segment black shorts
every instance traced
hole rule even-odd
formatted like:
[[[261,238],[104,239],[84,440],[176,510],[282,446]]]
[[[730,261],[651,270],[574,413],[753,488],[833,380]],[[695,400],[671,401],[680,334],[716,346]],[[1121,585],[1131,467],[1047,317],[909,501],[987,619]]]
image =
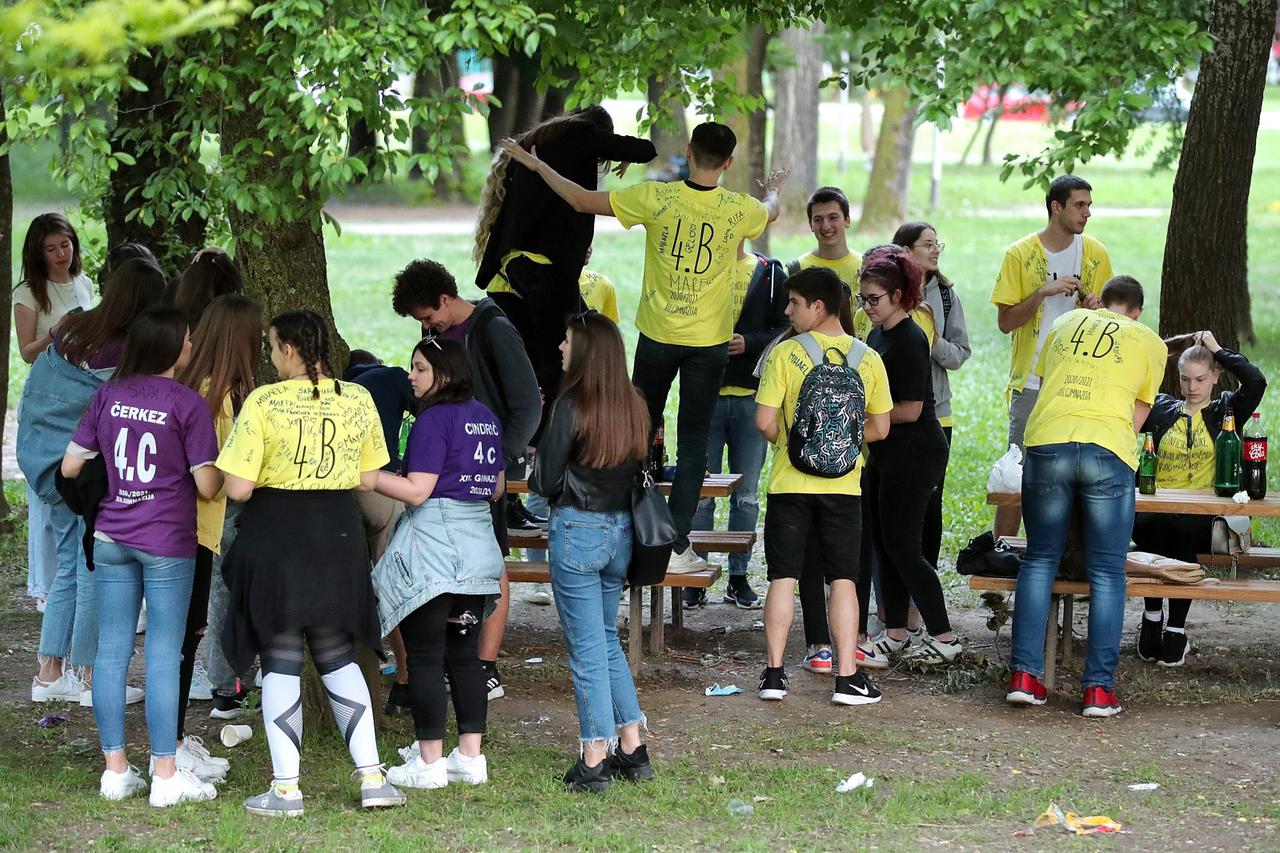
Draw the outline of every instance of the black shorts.
[[[860,496],[835,494],[801,494],[781,493],[769,495],[764,530],[764,543],[768,580],[798,579],[806,572],[820,572],[828,583],[837,580],[856,581],[860,564],[862,517]]]

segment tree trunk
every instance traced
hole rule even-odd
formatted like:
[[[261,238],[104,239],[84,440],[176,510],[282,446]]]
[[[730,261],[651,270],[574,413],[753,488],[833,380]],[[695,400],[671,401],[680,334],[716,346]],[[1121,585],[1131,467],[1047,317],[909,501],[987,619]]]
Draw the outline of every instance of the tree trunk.
[[[982,165],[987,166],[992,163],[992,149],[994,134],[999,121],[1003,117],[1006,97],[1009,89],[1009,84],[1003,84],[998,87],[997,94],[997,104],[991,116],[991,121],[984,140],[982,159]]]
[[[491,104],[486,119],[491,150],[495,150],[502,139],[512,135],[515,124],[515,109],[518,96],[518,67],[514,57],[497,56],[493,61],[493,97],[497,104]]]
[[[6,151],[0,158],[0,335],[0,339],[9,340],[11,325],[13,281],[12,259],[13,209],[13,189],[10,157],[7,152],[8,141],[3,89],[0,85],[0,148]],[[3,436],[8,406],[9,376],[9,357],[6,349],[5,357],[0,358],[0,436]],[[12,528],[11,510],[2,488],[0,488],[0,532],[9,533]]]
[[[857,233],[878,233],[890,231],[905,219],[912,153],[914,144],[916,107],[908,105],[909,91],[905,86],[900,86],[883,93],[884,112],[872,170],[869,178]]]
[[[565,113],[568,98],[580,77],[580,70],[575,66],[558,70],[558,76],[563,78],[564,82],[554,88],[549,89],[545,94],[542,112],[543,120]]]
[[[671,157],[684,157],[688,143],[689,136],[684,103],[670,96],[671,85],[664,78],[650,77],[647,82],[648,113],[655,120],[650,129],[650,137],[656,149],[655,168],[664,168]]]
[[[765,178],[766,160],[767,105],[763,105],[748,115],[749,130],[746,155],[750,186],[754,191],[757,186],[756,181],[763,182]],[[761,24],[755,24],[750,31],[747,53],[745,92],[754,97],[763,97],[763,73],[766,60],[768,43],[771,36]],[[768,255],[770,230],[766,228],[765,232],[753,241],[753,250]]]
[[[436,66],[429,63],[416,72],[414,80],[414,96],[424,98],[443,96],[447,91],[460,85],[456,59],[453,55],[442,58]],[[451,156],[442,163],[433,180],[433,193],[437,199],[450,200],[461,197],[463,186],[463,157]],[[428,153],[431,128],[419,125],[413,127],[411,133],[411,153],[416,155]],[[465,135],[462,116],[456,114],[446,130],[449,146],[465,148]],[[421,168],[416,165],[410,171],[410,179],[419,180],[425,178]]]
[[[780,222],[799,223],[805,221],[804,210],[808,195],[818,186],[818,126],[819,84],[822,72],[822,47],[817,37],[826,29],[822,21],[816,21],[809,29],[787,28],[778,35],[793,59],[784,66],[775,69],[775,112],[772,161],[772,168],[790,168],[792,173],[782,188]]]
[[[198,149],[169,153],[154,146],[140,147],[132,137],[155,135],[156,129],[173,126],[178,106],[167,97],[165,75],[168,58],[162,50],[155,49],[152,56],[137,54],[128,63],[128,73],[146,85],[145,92],[122,86],[116,106],[115,124],[110,141],[113,152],[126,152],[136,160],[134,165],[121,165],[110,174],[104,206],[108,248],[132,241],[142,243],[152,250],[166,274],[174,275],[185,269],[194,253],[204,246],[207,221],[197,214],[183,220],[164,207],[152,203],[150,210],[155,219],[149,225],[136,218],[128,219],[128,213],[145,204],[140,193],[147,179],[161,169],[184,168],[186,164],[203,171],[198,162]]]
[[[865,90],[861,97],[860,136],[861,148],[864,156],[873,153],[876,140],[876,135],[872,112],[872,103],[870,90]]]
[[[1216,43],[1213,51],[1205,55],[1192,101],[1174,186],[1162,270],[1159,331],[1165,336],[1203,329],[1212,330],[1223,346],[1237,350],[1241,339],[1254,342],[1248,301],[1247,214],[1268,55],[1276,20],[1276,0],[1213,0],[1208,28]],[[1176,370],[1171,365],[1165,376],[1165,390],[1177,390]],[[1205,225],[1212,224],[1212,239],[1206,239]]]
[[[726,172],[722,180],[722,185],[735,192],[749,193],[752,187],[750,171],[750,115],[735,111],[725,111],[721,119],[735,134],[737,142],[733,164]],[[747,58],[745,53],[738,53],[728,66],[718,75],[723,78],[733,77],[736,92],[742,93],[746,92]]]
[[[361,159],[367,166],[371,165],[376,154],[377,142],[377,135],[373,133],[364,119],[356,114],[349,114],[348,141],[348,156]],[[363,182],[364,176],[358,173],[353,176],[352,182],[358,184]]]
[[[539,56],[529,57],[521,55],[516,58],[518,71],[516,102],[515,106],[513,134],[517,135],[523,133],[538,124],[542,117],[546,94],[538,92],[535,84],[541,69]]]

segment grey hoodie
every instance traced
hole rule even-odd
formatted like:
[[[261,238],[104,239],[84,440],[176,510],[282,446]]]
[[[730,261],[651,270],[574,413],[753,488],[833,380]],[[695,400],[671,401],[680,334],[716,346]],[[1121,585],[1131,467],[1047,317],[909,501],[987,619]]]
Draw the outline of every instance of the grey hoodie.
[[[964,312],[959,296],[954,287],[950,288],[951,306],[944,319],[944,304],[939,283],[936,276],[931,275],[925,286],[925,299],[931,308],[938,333],[930,353],[932,364],[932,383],[935,400],[935,414],[940,419],[951,415],[951,394],[948,372],[959,368],[972,355]]]

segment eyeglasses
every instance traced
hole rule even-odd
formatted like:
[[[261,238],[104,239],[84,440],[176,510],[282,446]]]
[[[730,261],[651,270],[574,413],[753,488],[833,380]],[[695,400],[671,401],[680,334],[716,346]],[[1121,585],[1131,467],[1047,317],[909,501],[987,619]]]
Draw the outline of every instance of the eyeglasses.
[[[443,350],[438,340],[438,334],[429,334],[424,336],[421,342],[421,345],[433,345],[439,350]]]
[[[941,242],[926,241],[922,243],[916,244],[913,248],[919,247],[927,251],[931,251],[936,250],[940,252],[945,249],[945,243]]]
[[[579,323],[585,330],[588,318],[599,314],[598,310],[593,309],[592,308],[569,317],[568,324]]]
[[[865,295],[860,293],[855,296],[860,307],[861,306],[869,305],[874,308],[878,306],[879,302],[889,294],[885,293],[872,295]]]

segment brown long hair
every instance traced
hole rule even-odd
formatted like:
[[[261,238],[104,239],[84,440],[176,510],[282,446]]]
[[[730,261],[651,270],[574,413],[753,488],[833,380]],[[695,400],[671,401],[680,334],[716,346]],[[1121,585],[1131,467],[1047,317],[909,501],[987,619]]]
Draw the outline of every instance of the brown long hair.
[[[255,388],[255,368],[262,345],[262,316],[260,306],[253,300],[240,294],[226,294],[209,303],[199,324],[192,333],[192,352],[187,365],[176,378],[197,392],[206,379],[208,383],[203,395],[215,419],[221,416],[226,397],[231,394],[233,401],[241,401]]]
[[[561,384],[561,398],[574,400],[574,434],[580,441],[580,462],[592,468],[605,469],[645,457],[648,450],[650,422],[647,405],[629,378],[624,343],[618,327],[608,318],[594,311],[589,311],[571,318],[568,329],[571,347],[570,362]]]
[[[223,295],[244,293],[244,276],[238,262],[225,252],[217,249],[203,249],[182,274],[174,295],[174,304],[187,315],[192,328],[198,327],[205,309],[215,299]]]
[[[155,264],[139,258],[126,261],[113,274],[98,306],[64,320],[57,350],[65,359],[73,364],[87,362],[112,340],[123,339],[134,319],[146,309],[164,304],[167,285],[164,274]]]
[[[48,295],[48,273],[43,254],[43,243],[49,236],[57,234],[66,235],[72,243],[73,255],[68,271],[73,278],[82,272],[82,260],[80,243],[77,232],[66,217],[58,213],[45,213],[34,218],[26,233],[21,256],[21,267],[19,283],[28,285],[41,312],[46,313],[51,310],[51,302]]]

